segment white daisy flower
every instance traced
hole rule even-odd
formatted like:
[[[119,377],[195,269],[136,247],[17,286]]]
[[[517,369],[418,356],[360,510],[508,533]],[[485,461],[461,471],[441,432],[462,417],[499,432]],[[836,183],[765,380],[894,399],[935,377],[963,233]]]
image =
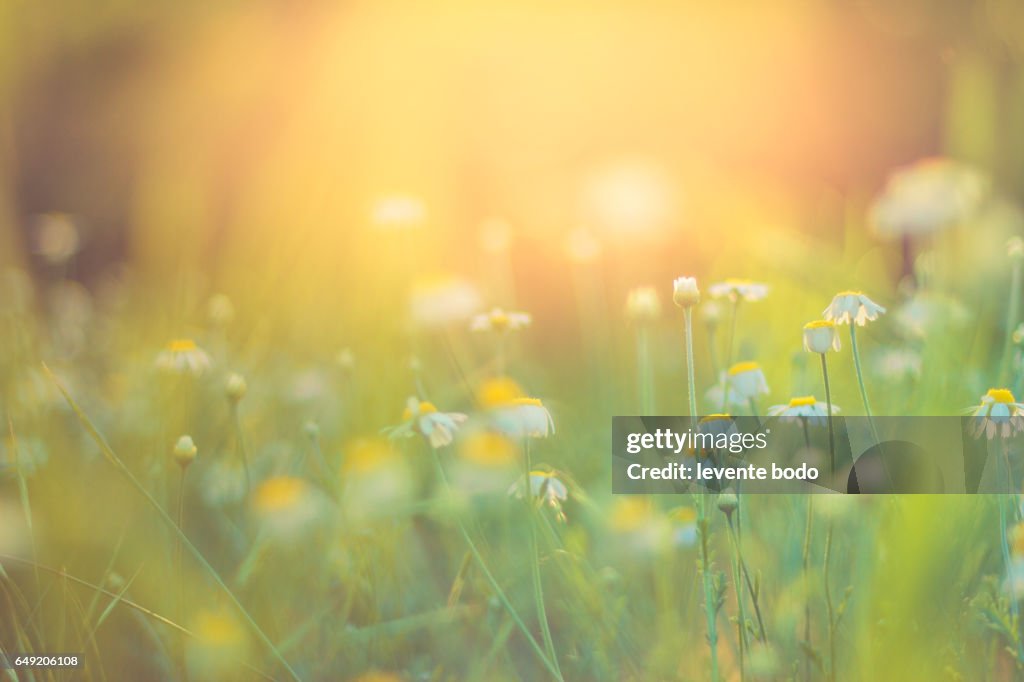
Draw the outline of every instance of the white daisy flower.
[[[442,276],[417,281],[412,288],[409,301],[411,318],[416,325],[426,327],[442,327],[449,324],[464,321],[480,309],[480,296],[477,290],[471,283],[453,276]]]
[[[719,374],[718,381],[705,392],[705,404],[716,406],[722,406],[724,402],[726,410],[732,408],[745,409],[748,405],[748,401],[740,396],[733,390],[726,391],[726,387],[728,380],[728,373],[722,370]]]
[[[739,362],[728,369],[728,377],[730,390],[745,400],[749,400],[761,394],[766,394],[770,392],[763,372],[757,362]]]
[[[252,507],[260,521],[263,529],[274,539],[286,542],[291,542],[299,539],[299,534],[314,525],[322,518],[327,506],[327,501],[319,490],[303,479],[292,476],[275,476],[261,482],[253,492]]]
[[[661,302],[657,291],[654,287],[646,286],[633,289],[627,294],[626,311],[627,317],[638,322],[656,320],[661,314]]]
[[[805,351],[823,354],[830,350],[839,351],[841,347],[838,330],[834,322],[827,320],[818,320],[807,323],[803,328],[803,343]]]
[[[738,432],[733,416],[727,413],[717,413],[704,416],[698,421],[698,433],[711,434],[717,436],[722,434],[727,435]]]
[[[712,298],[725,298],[734,302],[741,300],[749,302],[759,301],[767,296],[768,288],[766,284],[754,282],[749,280],[730,278],[722,282],[711,285],[708,290]]]
[[[530,474],[530,496],[540,504],[549,506],[556,511],[558,519],[564,521],[565,517],[562,508],[562,503],[568,499],[568,488],[557,476],[557,472],[553,471],[533,470]],[[524,498],[524,477],[520,477],[518,481],[509,488],[508,494],[520,499]]]
[[[849,324],[853,323],[863,327],[867,321],[875,321],[879,315],[885,313],[886,309],[873,301],[860,291],[844,291],[835,295],[831,303],[823,312],[824,319],[839,324]]]
[[[517,331],[530,325],[532,321],[531,315],[524,312],[508,312],[496,307],[487,313],[479,314],[473,317],[470,324],[470,330],[480,332],[494,331],[500,333]]]
[[[887,236],[917,235],[934,233],[963,223],[976,214],[988,191],[986,178],[973,169],[948,159],[933,158],[923,160],[895,171],[889,178],[883,191],[875,200],[870,210],[870,221],[878,233]]]
[[[196,377],[200,376],[210,369],[212,362],[209,355],[195,344],[192,339],[176,339],[169,342],[165,348],[158,355],[155,362],[157,369],[168,373],[179,374],[189,374]]]
[[[695,277],[678,277],[673,282],[673,300],[677,306],[684,308],[689,308],[700,302],[700,293]]]
[[[542,438],[554,433],[555,427],[550,413],[539,399],[527,397],[517,383],[505,376],[485,381],[479,390],[478,397],[479,404],[487,410],[494,428],[507,436],[515,438]]]
[[[994,388],[988,390],[986,394],[982,396],[980,405],[970,409],[970,413],[975,419],[971,427],[971,431],[975,437],[985,436],[988,440],[997,436],[1007,438],[1024,431],[1024,404],[1018,403],[1012,392],[1005,388]]]
[[[383,429],[391,438],[408,437],[418,434],[426,438],[433,448],[443,447],[451,443],[459,426],[466,421],[467,415],[460,413],[440,413],[433,403],[426,401],[420,401],[414,397],[410,397],[402,416],[402,423],[396,426]]]
[[[814,396],[793,397],[788,404],[782,404],[769,407],[767,414],[773,417],[777,417],[784,421],[795,421],[799,419],[805,420],[812,425],[820,426],[825,424],[828,413],[828,407],[826,403],[817,401]],[[839,412],[839,407],[833,404],[831,408],[833,414]]]

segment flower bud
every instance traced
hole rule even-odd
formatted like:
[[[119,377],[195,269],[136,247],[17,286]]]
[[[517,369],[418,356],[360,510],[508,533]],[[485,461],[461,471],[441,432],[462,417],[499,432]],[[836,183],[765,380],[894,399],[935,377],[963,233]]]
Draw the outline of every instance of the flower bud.
[[[726,514],[727,517],[731,517],[732,513],[738,508],[738,498],[733,492],[725,492],[720,495],[719,496],[717,504],[719,510]]]
[[[228,378],[225,385],[225,394],[231,403],[238,403],[245,395],[247,391],[247,383],[242,375],[235,373],[231,373]]]
[[[659,317],[661,310],[661,303],[656,289],[652,287],[640,287],[630,291],[627,298],[626,313],[629,318],[639,321],[653,321]]]
[[[677,306],[684,308],[689,308],[700,302],[700,292],[697,285],[696,279],[692,277],[679,277],[674,280],[673,285],[673,300]]]
[[[178,440],[173,450],[173,455],[175,460],[180,466],[184,468],[190,465],[197,455],[197,448],[192,439],[189,435],[182,435]]]

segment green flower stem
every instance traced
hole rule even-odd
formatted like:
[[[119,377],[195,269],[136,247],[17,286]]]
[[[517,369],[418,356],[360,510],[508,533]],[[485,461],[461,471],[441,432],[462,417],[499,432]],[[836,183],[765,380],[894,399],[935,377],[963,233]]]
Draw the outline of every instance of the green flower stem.
[[[851,347],[859,389],[871,432],[876,444],[881,442],[878,436],[873,419],[871,410],[865,387],[859,352],[857,343],[856,330],[856,324],[851,321],[850,325]]]
[[[707,638],[710,652],[711,682],[720,682],[717,652],[717,607],[712,583],[710,553],[710,520],[707,513],[708,493],[698,493],[699,500],[697,505],[698,519],[697,523],[701,548],[701,573],[707,629]],[[693,356],[692,307],[685,307],[684,312],[684,324],[688,382],[688,392],[691,427],[695,429],[698,412],[696,397],[694,361]]]
[[[639,390],[641,413],[646,416],[650,416],[655,413],[653,377],[650,349],[650,330],[646,324],[640,323],[637,328],[636,336],[637,354],[637,368],[639,383]]]
[[[836,682],[836,654],[835,637],[836,623],[830,588],[830,563],[833,535],[833,522],[830,518],[827,528],[824,551],[823,568],[824,595],[826,606],[828,633],[827,631],[829,651],[828,678],[830,682]]]
[[[826,400],[826,415],[828,430],[830,462],[830,474],[834,477],[836,470],[836,461],[833,416],[832,415],[833,410],[827,364],[826,353],[820,353],[823,382]]]
[[[527,503],[527,523],[529,528],[531,551],[531,576],[533,587],[535,605],[547,656],[561,679],[561,673],[546,611],[540,567],[540,561],[535,522],[534,516],[536,511],[532,492],[530,444],[528,436],[524,441],[525,485],[524,499]]]
[[[733,303],[731,313],[730,327],[727,346],[726,360],[724,371],[727,373],[733,362],[734,343],[738,317],[739,299],[737,298]],[[725,413],[729,411],[727,409],[730,390],[730,384],[728,380],[728,374],[724,378],[723,395],[720,413]]]
[[[168,514],[164,508],[138,480],[114,451],[93,423],[66,389],[56,378],[45,364],[43,365],[45,372],[57,387],[83,427],[100,449],[105,458],[136,490],[154,510],[163,523],[168,526],[194,558],[209,574],[248,625],[252,631],[273,657],[284,669],[292,679],[301,682],[301,679],[285,658],[198,548],[185,535],[182,530]]]
[[[809,570],[813,520],[813,495],[807,494],[806,521],[802,551],[802,570],[805,590],[804,641],[808,651],[811,645],[811,605],[809,595]],[[804,676],[806,680],[811,680],[811,673],[810,669],[811,655],[806,655],[804,663]],[[804,420],[806,438],[806,421]]]
[[[241,423],[237,401],[233,401],[231,407],[232,419],[235,433],[236,449],[242,463],[244,473],[246,498],[251,490],[251,480],[248,460],[248,456]]]
[[[1000,383],[1005,385],[1009,380],[1010,357],[1013,345],[1012,340],[1014,329],[1019,319],[1020,314],[1021,290],[1024,278],[1024,271],[1022,271],[1022,262],[1021,258],[1015,258],[1013,262],[1007,314],[1004,344],[1001,355],[998,375]]]
[[[758,595],[755,589],[747,566],[743,557],[740,539],[731,517],[727,515],[728,524],[734,543],[737,559],[741,574],[744,579],[754,607],[756,620],[758,625],[758,639],[764,644],[767,640],[767,635],[765,626],[759,603]],[[742,584],[737,584],[737,594],[738,598],[742,596]]]
[[[544,666],[552,675],[556,679],[563,682],[563,678],[558,668],[554,665],[517,612],[509,599],[492,573],[477,546],[460,520],[456,519],[456,524],[462,538],[484,576],[501,604],[526,639],[532,650]],[[447,479],[436,450],[431,449],[438,477],[446,493],[450,493],[450,489]],[[529,478],[526,483],[529,488]]]

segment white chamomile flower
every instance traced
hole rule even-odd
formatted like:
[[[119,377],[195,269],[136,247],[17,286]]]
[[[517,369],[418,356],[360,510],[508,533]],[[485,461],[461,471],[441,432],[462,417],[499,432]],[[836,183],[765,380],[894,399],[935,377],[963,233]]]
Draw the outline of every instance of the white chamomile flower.
[[[473,317],[470,324],[470,330],[480,332],[493,331],[499,333],[517,331],[530,325],[532,320],[530,314],[523,312],[510,312],[496,307],[487,313],[479,314]]]
[[[816,400],[814,396],[793,397],[788,404],[775,405],[769,408],[767,414],[785,421],[806,420],[808,424],[820,426],[825,424],[828,413],[827,404]],[[838,406],[832,404],[831,408],[833,414],[839,412]]]
[[[410,397],[402,416],[402,423],[396,426],[383,429],[391,438],[408,437],[418,434],[424,437],[434,449],[450,444],[459,426],[466,421],[467,415],[459,413],[440,413],[433,403],[426,401],[420,401],[414,397]]]
[[[464,322],[480,308],[480,295],[476,288],[469,282],[460,278],[451,276],[441,276],[418,280],[412,287],[409,301],[411,318],[416,325],[423,327],[443,327],[451,323]]]
[[[807,323],[803,328],[803,343],[805,351],[823,354],[830,350],[839,351],[841,347],[839,335],[835,323],[829,320],[818,320]]]
[[[974,169],[948,159],[929,158],[897,170],[889,178],[884,190],[875,200],[870,211],[871,223],[880,234],[893,237],[934,233],[962,224],[975,215],[987,192],[987,180]]]
[[[725,371],[720,372],[718,381],[705,392],[704,396],[706,405],[721,406],[724,404],[724,409],[728,410],[732,408],[745,409],[748,405],[748,401],[740,396],[734,391],[726,389],[728,381],[728,373]]]
[[[530,496],[541,505],[547,505],[556,511],[558,519],[564,522],[565,518],[562,508],[562,503],[568,499],[568,488],[557,476],[557,471],[532,470],[530,474]],[[525,493],[523,476],[519,480],[508,489],[508,495],[522,499]]]
[[[886,309],[873,301],[860,291],[844,291],[835,295],[831,303],[823,312],[824,319],[839,324],[849,324],[854,323],[859,326],[864,326],[867,321],[875,321],[879,315],[885,313]]]
[[[991,388],[981,399],[981,404],[969,410],[974,419],[971,429],[976,438],[984,435],[989,440],[997,436],[1006,438],[1024,431],[1024,404],[1018,403],[1012,392],[1005,388]]]
[[[689,308],[700,302],[700,293],[695,277],[678,277],[673,282],[673,300],[676,305],[683,308]]]
[[[749,400],[760,394],[768,394],[769,390],[764,373],[757,362],[739,362],[728,369],[728,380],[731,391],[745,400]]]
[[[646,286],[633,289],[627,294],[626,309],[626,315],[631,319],[639,322],[656,320],[661,314],[661,302],[657,291],[654,287]]]
[[[766,284],[754,282],[750,280],[730,278],[722,282],[711,285],[708,290],[712,298],[725,298],[733,302],[741,300],[751,302],[762,300],[767,296],[768,288]]]
[[[494,428],[509,437],[518,438],[543,438],[555,432],[555,427],[550,413],[539,399],[527,397],[513,380],[505,377],[501,377],[485,381],[479,390],[478,401],[487,410]]]
[[[155,363],[158,370],[173,374],[189,374],[196,377],[200,376],[210,368],[212,363],[210,357],[205,351],[198,347],[192,339],[176,339],[169,342],[165,348],[158,355]]]

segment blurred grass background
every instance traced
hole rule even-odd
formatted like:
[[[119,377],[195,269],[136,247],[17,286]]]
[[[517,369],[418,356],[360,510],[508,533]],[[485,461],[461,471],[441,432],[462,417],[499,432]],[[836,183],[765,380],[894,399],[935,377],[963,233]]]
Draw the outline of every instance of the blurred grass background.
[[[694,546],[638,542],[689,498],[658,499],[651,510],[610,498],[606,476],[611,415],[638,413],[634,326],[622,316],[627,291],[656,285],[666,314],[651,326],[655,403],[662,414],[687,413],[681,319],[669,310],[670,280],[689,273],[705,284],[740,275],[770,284],[769,298],[742,308],[734,358],[759,360],[773,390],[765,405],[819,390],[816,359],[800,350],[800,330],[842,289],[863,289],[891,311],[862,336],[877,414],[957,414],[999,381],[1012,269],[1005,240],[1022,232],[1018,203],[1024,190],[1024,11],[1015,2],[857,2],[790,0],[781,3],[385,2],[251,3],[9,2],[0,7],[0,289],[5,472],[0,502],[0,549],[108,587],[169,618],[193,628],[209,650],[190,650],[195,677],[253,678],[251,666],[283,680],[288,674],[245,628],[200,567],[186,560],[187,601],[175,594],[174,537],[107,463],[39,368],[45,360],[139,478],[173,514],[177,474],[169,452],[185,431],[199,444],[184,529],[303,679],[350,679],[376,670],[411,679],[539,679],[546,674],[462,545],[453,518],[463,518],[517,609],[532,615],[522,513],[500,494],[471,502],[443,495],[422,445],[401,444],[417,490],[382,512],[344,499],[330,480],[356,441],[398,421],[407,395],[428,392],[442,410],[475,411],[474,390],[494,369],[492,344],[456,323],[425,331],[410,323],[409,291],[451,275],[472,283],[482,309],[495,305],[531,312],[533,325],[510,340],[508,372],[552,410],[558,432],[533,455],[570,482],[566,524],[544,515],[541,567],[565,679],[711,679]],[[728,526],[716,510],[708,533],[726,588],[719,645],[722,679],[1017,679],[1020,639],[1004,589],[996,505],[990,498],[883,498],[827,504],[811,540],[813,589],[803,583],[804,497],[747,501],[744,554],[757,573],[769,622],[769,645],[740,666]],[[87,679],[181,679],[175,632],[120,605],[101,618],[111,596],[2,560],[5,570],[0,645],[88,651]],[[984,206],[950,231],[886,238],[871,223],[871,208],[893,170],[929,157],[946,157],[978,171],[989,189]],[[217,465],[234,461],[240,441],[222,388],[228,372],[241,372],[250,388],[238,412],[257,484],[289,472],[306,481],[321,521],[295,545],[266,549],[249,499],[215,502]],[[193,338],[212,358],[212,370],[187,395],[153,371],[154,359],[173,338]],[[836,603],[853,586],[834,661],[827,650],[821,577],[826,517],[835,528],[831,585]],[[835,401],[849,414],[861,407],[846,348],[831,361]],[[697,382],[701,395],[717,381],[710,350],[724,342],[697,325]],[[918,370],[883,362],[895,350],[907,353]],[[806,602],[811,604],[812,639],[802,644]],[[210,308],[216,294],[227,296],[232,315]]]

